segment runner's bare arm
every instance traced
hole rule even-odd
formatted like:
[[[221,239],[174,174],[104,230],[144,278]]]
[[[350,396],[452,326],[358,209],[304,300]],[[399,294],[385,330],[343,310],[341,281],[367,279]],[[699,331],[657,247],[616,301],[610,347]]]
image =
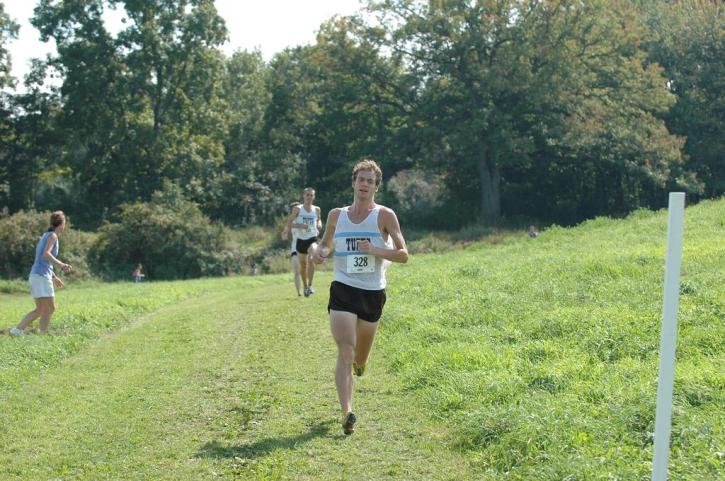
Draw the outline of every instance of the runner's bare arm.
[[[306,228],[306,225],[301,223],[295,223],[293,222],[299,214],[300,210],[299,206],[295,206],[292,211],[288,217],[286,221],[287,228],[290,232],[292,228]]]
[[[381,231],[386,232],[390,235],[393,240],[393,249],[373,247],[369,241],[359,241],[357,245],[359,250],[393,262],[404,263],[408,262],[409,256],[405,242],[397,217],[392,209],[384,207],[380,210],[379,219],[379,224]]]
[[[64,263],[54,256],[51,251],[53,247],[57,241],[57,237],[54,232],[48,239],[44,248],[42,255],[45,259],[61,269],[66,272],[70,272],[72,269],[72,265]]]
[[[313,261],[318,264],[322,262],[330,255],[333,250],[333,240],[336,224],[340,214],[341,209],[337,208],[330,211],[327,221],[325,225],[325,230],[324,234],[318,243],[318,247],[315,251],[313,257]],[[323,246],[327,251],[326,255],[323,255]]]

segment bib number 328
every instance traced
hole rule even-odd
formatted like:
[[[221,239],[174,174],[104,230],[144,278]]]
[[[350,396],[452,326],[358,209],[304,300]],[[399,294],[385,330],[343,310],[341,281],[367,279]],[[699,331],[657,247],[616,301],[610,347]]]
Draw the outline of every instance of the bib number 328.
[[[347,272],[352,274],[357,273],[370,273],[375,272],[375,267],[374,256],[363,254],[358,255],[351,255],[347,256]]]

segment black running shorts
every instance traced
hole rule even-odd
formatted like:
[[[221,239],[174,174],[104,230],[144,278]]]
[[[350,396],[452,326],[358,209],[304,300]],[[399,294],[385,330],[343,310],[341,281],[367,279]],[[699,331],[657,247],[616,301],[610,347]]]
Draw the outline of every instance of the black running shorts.
[[[386,300],[386,294],[384,289],[380,290],[366,290],[353,287],[337,281],[333,281],[330,287],[330,297],[328,305],[328,311],[333,310],[354,313],[359,318],[369,322],[376,322],[380,319]]]
[[[309,246],[314,243],[317,242],[317,237],[313,237],[309,239],[297,239],[296,246],[296,251],[299,253],[303,254],[307,254]]]

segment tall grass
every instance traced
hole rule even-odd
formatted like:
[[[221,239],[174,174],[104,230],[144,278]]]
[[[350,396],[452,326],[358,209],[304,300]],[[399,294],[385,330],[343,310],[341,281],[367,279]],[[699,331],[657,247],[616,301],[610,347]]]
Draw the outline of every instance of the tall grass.
[[[575,228],[551,228],[535,239],[515,235],[501,241],[499,245],[478,244],[446,254],[414,257],[414,262],[392,272],[381,346],[409,390],[422,397],[431,416],[449,425],[455,435],[451,443],[474,459],[486,479],[545,480],[603,479],[646,480],[651,474],[651,465],[666,232],[666,212],[637,211],[625,220],[597,218]],[[725,477],[725,244],[725,200],[702,203],[687,210],[683,258],[670,479],[687,480],[721,479]]]

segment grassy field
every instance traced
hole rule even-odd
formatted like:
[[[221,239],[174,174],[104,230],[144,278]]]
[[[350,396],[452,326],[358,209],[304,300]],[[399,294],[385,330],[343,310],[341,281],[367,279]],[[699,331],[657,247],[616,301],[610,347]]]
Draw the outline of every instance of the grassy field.
[[[442,254],[414,256],[409,264],[390,269],[389,301],[367,375],[359,382],[354,405],[360,419],[358,431],[351,437],[342,436],[333,378],[335,351],[328,329],[325,308],[329,271],[317,279],[318,294],[309,299],[296,297],[289,274],[148,284],[85,284],[60,291],[52,336],[0,337],[0,480],[200,479],[301,480],[650,480],[667,213],[637,212],[625,220],[596,219],[573,229],[551,228],[534,240],[520,234]],[[679,320],[670,474],[672,480],[725,480],[725,201],[705,202],[687,210]],[[32,306],[28,294],[0,294],[0,316],[6,327],[12,325]]]

